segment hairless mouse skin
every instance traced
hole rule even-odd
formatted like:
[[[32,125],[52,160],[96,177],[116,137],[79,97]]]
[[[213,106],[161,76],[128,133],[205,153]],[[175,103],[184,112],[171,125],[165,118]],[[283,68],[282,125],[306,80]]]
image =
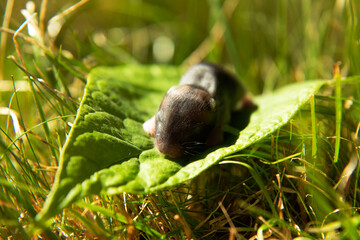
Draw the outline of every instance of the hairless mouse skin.
[[[155,137],[155,145],[158,151],[170,157],[176,158],[185,155],[192,155],[201,151],[208,147],[221,143],[223,139],[223,128],[230,120],[232,111],[237,110],[243,104],[251,104],[251,100],[248,95],[245,88],[233,75],[222,68],[216,65],[208,63],[200,63],[191,67],[182,77],[178,86],[170,88],[163,99],[156,115],[144,123],[143,128],[150,135]]]

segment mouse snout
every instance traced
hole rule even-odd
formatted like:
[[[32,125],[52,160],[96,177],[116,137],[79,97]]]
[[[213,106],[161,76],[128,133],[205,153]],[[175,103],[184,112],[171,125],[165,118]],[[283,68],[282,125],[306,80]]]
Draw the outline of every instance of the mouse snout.
[[[170,157],[175,158],[180,157],[184,155],[184,151],[182,146],[179,144],[170,144],[166,143],[160,139],[155,139],[155,145],[159,152],[160,152]]]

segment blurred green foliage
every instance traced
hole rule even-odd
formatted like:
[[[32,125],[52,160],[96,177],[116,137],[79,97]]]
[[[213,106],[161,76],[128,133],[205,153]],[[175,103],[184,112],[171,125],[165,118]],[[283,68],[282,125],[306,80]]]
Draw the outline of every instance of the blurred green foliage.
[[[133,0],[109,1],[91,0],[68,17],[60,32],[55,39],[55,45],[65,51],[69,51],[74,58],[82,61],[91,67],[95,65],[114,65],[130,63],[140,63],[144,64],[163,63],[179,65],[205,60],[227,65],[233,68],[255,94],[268,91],[290,82],[319,78],[331,78],[333,64],[342,61],[343,75],[354,75],[360,73],[360,48],[359,43],[360,29],[357,23],[360,10],[360,4],[354,0],[345,1],[333,0],[314,1],[310,0],[241,1],[235,0],[202,0],[196,1],[186,0]],[[77,1],[49,1],[45,17],[46,21]],[[16,1],[10,26],[11,29],[17,29],[24,19],[19,10],[25,7],[25,1]],[[158,58],[159,52],[167,50],[165,45],[154,51],[154,45],[161,36],[168,40],[169,48],[173,47],[173,54],[162,60]],[[14,54],[14,48],[9,35],[7,54]],[[4,76],[8,77],[14,73],[14,67],[5,68]],[[24,45],[23,50],[31,58],[31,50]],[[0,10],[5,10],[5,1],[1,1]],[[35,1],[38,13],[41,1]],[[8,59],[5,66],[12,64]],[[199,48],[203,42],[205,47]]]

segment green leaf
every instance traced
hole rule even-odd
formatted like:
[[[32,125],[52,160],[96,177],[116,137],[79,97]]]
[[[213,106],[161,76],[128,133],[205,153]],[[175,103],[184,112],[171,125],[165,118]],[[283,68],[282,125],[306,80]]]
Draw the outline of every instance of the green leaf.
[[[181,74],[178,68],[167,66],[122,66],[113,68],[100,67],[91,71],[85,91],[75,122],[62,152],[60,164],[53,187],[44,205],[43,210],[37,215],[37,221],[42,224],[71,204],[86,196],[93,194],[116,194],[124,192],[141,194],[155,191],[177,185],[195,177],[230,154],[237,152],[267,136],[288,122],[304,103],[305,104],[318,89],[329,81],[318,80],[299,83],[287,86],[271,94],[259,96],[254,99],[259,108],[251,116],[249,123],[240,133],[236,141],[227,146],[223,145],[191,158],[168,159],[153,148],[152,138],[147,136],[142,129],[142,123],[155,113],[164,94],[170,87],[177,84]]]

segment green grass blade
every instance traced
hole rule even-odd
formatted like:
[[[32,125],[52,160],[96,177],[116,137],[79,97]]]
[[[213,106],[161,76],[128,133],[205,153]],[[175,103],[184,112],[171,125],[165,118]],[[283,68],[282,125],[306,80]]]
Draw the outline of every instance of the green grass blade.
[[[315,98],[313,95],[310,99],[311,116],[312,130],[312,162],[314,165],[314,169],[316,165],[317,151],[318,151],[317,146],[317,126],[315,104]]]
[[[336,116],[336,137],[335,148],[334,159],[334,163],[337,163],[339,158],[340,147],[342,120],[342,100],[341,87],[342,89],[341,81],[341,77],[338,69],[336,72],[335,75],[335,96]],[[339,69],[339,66],[334,67]]]
[[[240,165],[245,167],[250,171],[256,182],[258,184],[264,195],[266,200],[270,207],[272,211],[273,217],[277,217],[278,216],[276,208],[272,200],[272,198],[267,190],[263,181],[259,174],[255,168],[248,164],[243,162],[226,160],[219,163],[222,164],[235,164]]]

